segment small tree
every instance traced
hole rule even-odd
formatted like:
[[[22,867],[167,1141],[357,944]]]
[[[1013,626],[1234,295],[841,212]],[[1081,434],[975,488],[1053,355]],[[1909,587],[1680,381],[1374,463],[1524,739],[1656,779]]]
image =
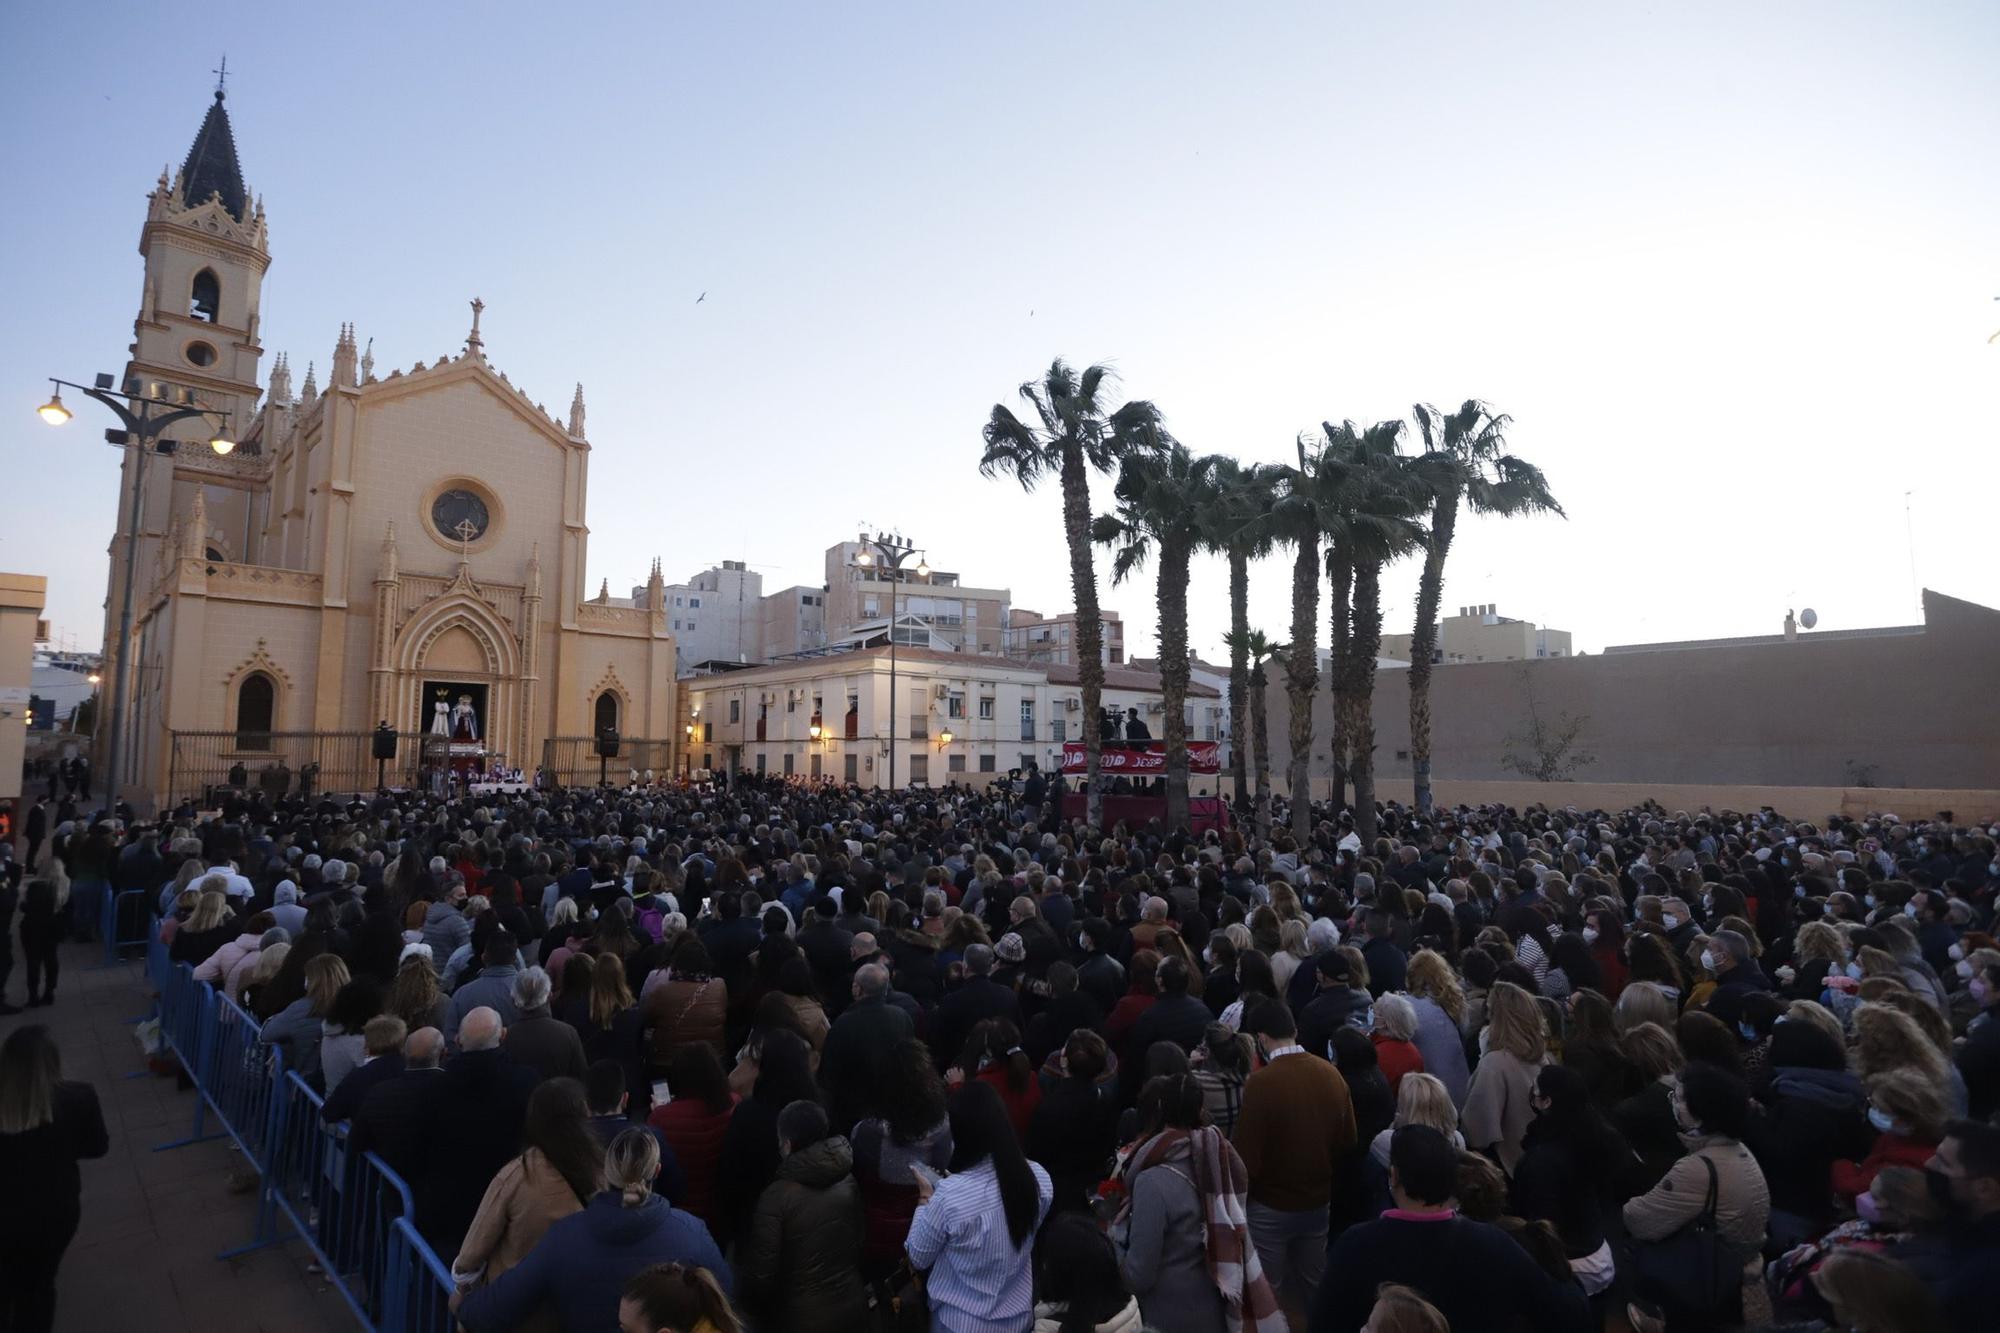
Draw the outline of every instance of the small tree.
[[[1519,669],[1527,716],[1524,730],[1505,738],[1502,766],[1536,782],[1571,782],[1579,770],[1595,762],[1596,755],[1579,747],[1578,741],[1588,722],[1588,715],[1574,715],[1562,709],[1552,719],[1544,717],[1538,703],[1530,670],[1525,665]]]

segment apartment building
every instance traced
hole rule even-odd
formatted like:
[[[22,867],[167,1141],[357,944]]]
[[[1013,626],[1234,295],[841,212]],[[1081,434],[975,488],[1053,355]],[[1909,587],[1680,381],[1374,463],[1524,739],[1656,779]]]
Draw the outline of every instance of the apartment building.
[[[1010,612],[1004,643],[1004,654],[1010,658],[1039,664],[1072,666],[1076,664],[1078,621],[1074,610],[1047,617],[1036,611],[1016,608]],[[1106,666],[1123,665],[1126,661],[1123,627],[1118,612],[1104,609],[1101,613],[1102,646],[1101,657]]]
[[[862,533],[856,540],[839,542],[825,553],[825,630],[828,641],[836,640],[858,624],[914,615],[962,652],[1003,656],[1011,599],[1011,590],[967,585],[960,574],[913,561],[897,570],[872,559],[874,548],[868,533]],[[872,556],[868,564],[858,560],[865,550]]]
[[[1499,615],[1493,603],[1459,607],[1457,614],[1440,617],[1437,650],[1433,660],[1438,663],[1489,662],[1573,657],[1571,633]],[[1379,657],[1411,661],[1411,633],[1383,634]]]

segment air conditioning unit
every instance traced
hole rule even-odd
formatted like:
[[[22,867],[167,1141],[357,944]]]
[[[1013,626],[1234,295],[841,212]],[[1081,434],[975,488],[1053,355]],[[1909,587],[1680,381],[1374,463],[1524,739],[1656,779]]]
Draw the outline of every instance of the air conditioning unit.
[[[1154,701],[1147,704],[1147,712],[1154,715],[1163,714],[1165,711],[1165,705],[1163,701]]]
[[[933,697],[938,700],[943,700],[948,698],[950,691],[947,685],[940,684],[933,687]]]
[[[1081,699],[1074,697],[1069,697],[1064,702],[1065,711],[1074,712],[1080,710],[1081,706]]]

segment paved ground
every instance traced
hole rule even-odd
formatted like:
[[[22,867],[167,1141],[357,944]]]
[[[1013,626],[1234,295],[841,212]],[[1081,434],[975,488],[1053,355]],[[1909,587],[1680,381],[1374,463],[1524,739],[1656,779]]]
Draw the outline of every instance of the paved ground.
[[[56,1323],[59,1330],[148,1329],[155,1333],[352,1332],[358,1325],[338,1292],[305,1271],[311,1254],[296,1240],[223,1262],[214,1255],[249,1241],[255,1226],[255,1194],[231,1194],[227,1178],[243,1163],[226,1138],[155,1153],[154,1147],[189,1134],[196,1096],[169,1078],[126,1076],[145,1067],[131,1024],[151,1007],[139,962],[101,969],[101,946],[65,945],[57,1004],[0,1019],[0,1035],[27,1021],[49,1025],[62,1048],[65,1076],[95,1085],[104,1109],[111,1145],[107,1158],[83,1164],[82,1226],[62,1265]],[[6,999],[22,1002],[24,975],[17,961]]]

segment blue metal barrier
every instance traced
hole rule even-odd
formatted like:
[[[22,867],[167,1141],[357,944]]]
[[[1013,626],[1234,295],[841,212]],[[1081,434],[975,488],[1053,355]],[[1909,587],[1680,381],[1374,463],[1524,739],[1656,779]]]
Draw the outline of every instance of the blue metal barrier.
[[[381,1333],[451,1333],[456,1324],[449,1303],[455,1285],[448,1269],[407,1218],[398,1218],[391,1224],[386,1285],[389,1297],[378,1327]]]
[[[342,1126],[328,1125],[322,1119],[323,1099],[297,1074],[287,1070],[280,1051],[261,1041],[261,1024],[248,1012],[172,960],[155,932],[147,942],[146,973],[158,991],[162,1041],[182,1065],[197,1090],[193,1134],[161,1149],[227,1134],[262,1178],[257,1229],[250,1243],[219,1258],[283,1241],[282,1221],[299,1234],[362,1325],[375,1333],[451,1333],[455,1326],[448,1304],[454,1285],[448,1268],[412,1226],[413,1199],[408,1185],[377,1155],[350,1153]],[[205,1134],[205,1116],[211,1109],[222,1130]]]
[[[187,964],[174,964],[161,991],[162,1036],[168,1048],[175,1054],[198,1090],[192,1130],[187,1138],[158,1146],[157,1152],[217,1136],[205,1132],[205,1117],[213,1087],[211,1061],[218,1027],[213,1015],[219,997],[207,983],[195,980]]]
[[[125,904],[135,902],[142,903],[150,896],[143,891],[133,890],[112,894],[107,885],[99,923],[104,946],[104,966],[111,966],[118,962],[122,951],[147,946],[153,937],[150,911],[133,912],[139,933],[120,938],[119,925]]]

